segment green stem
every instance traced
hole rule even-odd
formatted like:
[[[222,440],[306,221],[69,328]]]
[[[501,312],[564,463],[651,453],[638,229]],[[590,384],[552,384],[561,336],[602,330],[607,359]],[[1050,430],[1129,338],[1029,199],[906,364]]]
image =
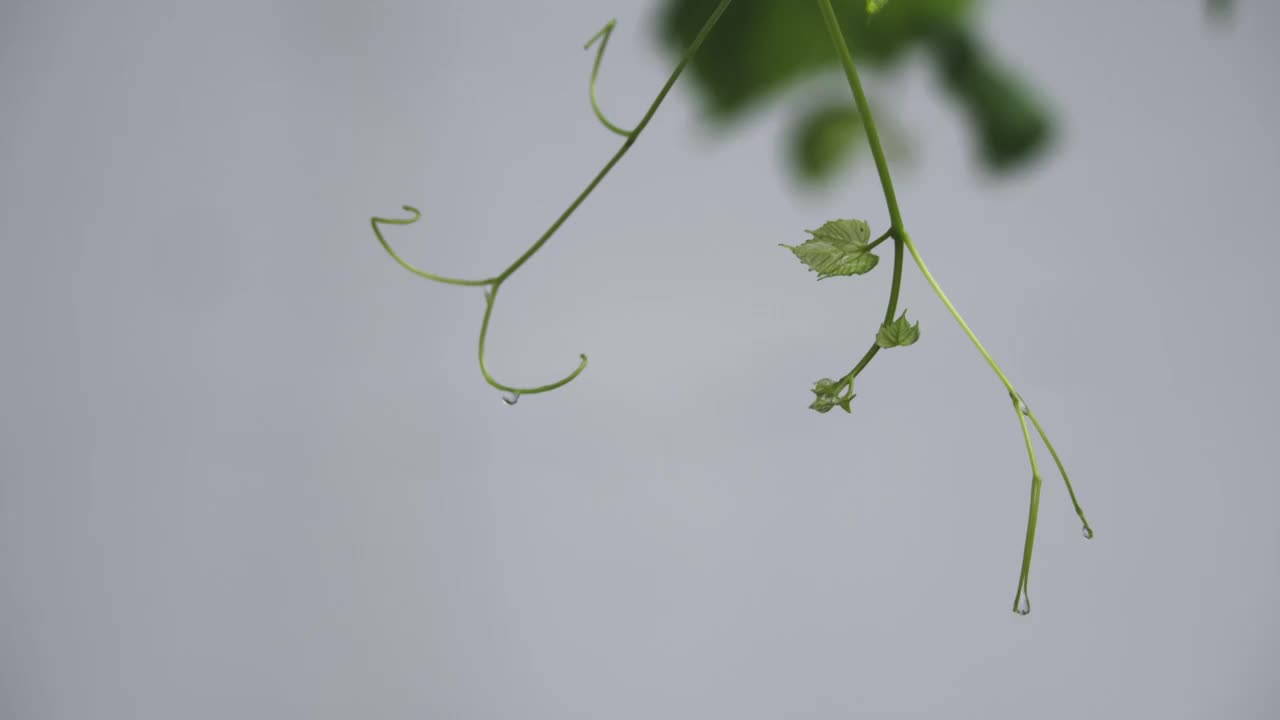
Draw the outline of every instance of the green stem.
[[[1013,607],[1014,612],[1025,614],[1030,613],[1030,605],[1028,584],[1037,523],[1042,482],[1026,421],[1025,405],[1016,393],[1011,392],[1010,396],[1019,421],[1032,471],[1032,484],[1027,527],[1025,537],[1023,555],[1018,586]]]
[[[1042,441],[1050,453],[1063,479],[1076,513],[1082,522],[1082,529],[1085,539],[1093,539],[1094,533],[1077,498],[1064,465],[1046,433],[1032,411],[1027,406],[1026,414],[1033,424]]]
[[[486,305],[478,342],[478,358],[482,375],[488,384],[499,390],[520,394],[536,394],[556,389],[575,379],[587,366],[587,355],[580,355],[581,362],[573,372],[556,382],[529,388],[519,388],[499,382],[488,371],[485,358],[486,339],[496,297],[504,282],[539,251],[585,201],[633,146],[679,78],[729,6],[733,0],[721,0],[685,53],[634,130],[627,131],[609,122],[600,108],[596,96],[596,84],[604,51],[616,23],[612,20],[586,44],[587,48],[600,39],[600,47],[593,66],[590,87],[591,103],[596,116],[610,130],[626,136],[622,146],[542,235],[522,254],[497,276],[478,280],[458,279],[427,272],[403,261],[385,240],[378,224],[408,225],[420,219],[420,213],[407,205],[403,208],[414,215],[408,219],[372,218],[372,227],[381,245],[402,267],[423,278],[447,284],[467,286],[488,286],[485,296]]]
[[[402,267],[414,274],[427,279],[442,283],[463,286],[481,286],[493,284],[497,278],[490,278],[479,280],[473,280],[461,279],[438,275],[420,269],[404,260],[399,256],[385,239],[378,224],[403,225],[409,225],[415,223],[421,218],[421,213],[416,209],[408,205],[402,206],[404,210],[413,214],[413,218],[401,219],[392,219],[377,217],[371,219],[372,228],[379,242],[386,252]]]
[[[575,379],[587,366],[588,362],[586,354],[580,354],[580,363],[577,368],[565,377],[555,382],[531,388],[523,388],[506,385],[496,380],[488,371],[485,359],[485,349],[487,334],[500,283],[496,283],[485,295],[486,307],[480,331],[478,346],[478,356],[479,364],[483,377],[489,385],[499,390],[515,393],[519,395],[531,395],[547,392],[563,386]]]
[[[678,79],[733,0],[721,0],[719,4],[683,56],[634,130],[628,132],[611,125],[604,117],[595,100],[595,81],[604,49],[614,25],[610,23],[587,44],[588,48],[597,37],[603,40],[595,62],[591,86],[593,107],[598,117],[606,126],[627,136],[621,147],[543,234],[507,268],[489,282],[491,288],[486,295],[486,306],[478,343],[478,360],[483,377],[490,386],[500,390],[526,395],[546,392],[559,388],[573,380],[586,368],[588,360],[585,354],[581,354],[579,366],[568,375],[555,382],[531,388],[518,388],[500,383],[488,371],[485,359],[485,348],[488,329],[496,297],[504,282],[540,250],[586,200],[627,153],[650,122]]]
[[[893,278],[885,316],[884,325],[892,322],[895,316],[900,294],[903,265],[903,244],[901,240],[895,239],[895,248]],[[871,346],[853,369],[841,378],[841,383],[847,383],[851,384],[854,380],[879,352],[881,348],[876,341]]]
[[[1052,455],[1067,486],[1077,513],[1084,524],[1084,537],[1091,538],[1093,533],[1076,498],[1064,466],[1044,431],[1006,375],[980,341],[931,274],[905,229],[882,144],[851,53],[830,0],[817,1],[832,42],[839,56],[862,121],[876,166],[891,221],[890,229],[869,247],[874,247],[890,237],[894,238],[895,248],[894,274],[884,324],[894,321],[901,284],[903,248],[908,250],[935,293],[984,358],[1009,393],[1017,412],[1033,477],[1027,529],[1020,576],[1013,610],[1019,612],[1029,612],[1030,604],[1027,587],[1037,522],[1042,482],[1027,423],[1029,418]],[[851,371],[840,381],[851,386],[854,379],[876,356],[880,348],[875,343]]]
[[[868,251],[872,250],[886,240],[893,236],[893,231],[891,227],[890,229],[885,231],[881,236],[867,246]]]
[[[1011,395],[1017,399],[1017,393],[1010,381],[967,324],[928,270],[905,229],[886,159],[870,106],[865,94],[851,53],[830,0],[818,0],[825,24],[842,64],[864,126],[880,180],[891,220],[891,228],[876,243],[882,242],[885,236],[893,237],[895,242],[895,261],[894,274],[885,321],[886,325],[894,319],[901,284],[902,250],[905,245],[935,292],[995,372]],[[879,350],[878,346],[873,346],[847,377],[851,379],[866,366]],[[1035,463],[1033,454],[1031,460],[1034,469]]]
[[[903,240],[921,272],[937,296],[995,373],[1013,400],[1019,417],[1033,474],[1032,498],[1029,514],[1022,566],[1015,606],[1018,611],[1020,600],[1026,600],[1028,608],[1030,603],[1025,597],[1038,514],[1041,480],[1025,420],[1030,418],[1045,445],[1049,450],[1063,478],[1075,509],[1082,522],[1085,537],[1092,539],[1093,532],[1076,497],[1064,464],[1040,424],[1006,375],[972,330],[931,273],[909,235],[904,235]]]
[[[900,294],[903,264],[903,248],[902,237],[905,233],[901,212],[897,202],[887,161],[870,106],[862,86],[852,55],[832,6],[830,0],[817,0],[833,45],[840,58],[859,113],[878,173],[891,221],[891,227],[869,247],[874,247],[890,237],[894,238],[894,267],[890,293],[885,315],[885,324],[892,322],[895,316]],[[842,378],[842,382],[851,383],[879,352],[880,346],[874,342],[856,366]]]
[[[867,135],[891,219],[891,229],[895,236],[904,232],[904,226],[891,179],[887,162],[871,109],[858,75],[851,53],[839,24],[830,0],[817,0],[834,47],[839,55]]]
[[[638,124],[630,133],[621,147],[562,214],[552,224],[522,255],[497,277],[497,282],[501,283],[530,259],[559,229],[597,187],[630,149],[650,122],[676,82],[733,0],[721,0],[692,43],[686,50],[680,61]]]
[[[877,343],[873,343],[872,345],[850,372],[841,378],[840,383],[851,383],[871,361],[877,355],[881,348]]]
[[[983,357],[1009,393],[1016,396],[1017,392],[1009,379],[969,326],[962,316],[939,285],[923,260],[909,235],[904,234],[902,238],[921,272],[937,296]]]

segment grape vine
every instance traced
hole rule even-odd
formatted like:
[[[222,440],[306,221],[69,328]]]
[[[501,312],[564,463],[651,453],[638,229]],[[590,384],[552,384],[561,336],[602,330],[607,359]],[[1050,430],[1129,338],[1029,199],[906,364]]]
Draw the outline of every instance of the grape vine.
[[[851,413],[855,380],[882,350],[911,346],[921,338],[920,326],[898,312],[905,258],[908,253],[936,295],[996,375],[1011,400],[1031,468],[1030,503],[1018,583],[1013,605],[1014,612],[1025,615],[1031,612],[1028,585],[1038,517],[1042,479],[1032,439],[1032,427],[1049,452],[1065,484],[1087,540],[1095,535],[1078,501],[1063,462],[1035,414],[947,296],[924,261],[905,225],[875,121],[848,43],[831,0],[815,0],[847,80],[875,164],[890,219],[890,226],[873,241],[869,224],[857,219],[834,219],[809,232],[810,237],[798,245],[783,245],[821,279],[867,274],[880,265],[875,251],[880,244],[893,241],[892,280],[883,321],[876,330],[874,341],[850,371],[836,379],[823,378],[813,383],[811,409],[824,414],[837,407]],[[428,272],[403,261],[384,237],[381,225],[409,225],[421,219],[421,212],[410,206],[403,207],[412,217],[397,219],[374,217],[370,223],[379,242],[395,261],[412,273],[435,282],[459,286],[484,288],[485,308],[479,334],[478,363],[485,382],[502,392],[505,402],[513,405],[521,396],[544,393],[562,387],[577,378],[588,365],[585,353],[574,371],[552,382],[534,386],[510,385],[496,380],[486,367],[485,344],[495,303],[504,282],[525,265],[562,227],[634,145],[674,85],[734,0],[720,0],[639,122],[630,131],[608,120],[595,94],[602,61],[616,22],[611,20],[585,44],[586,50],[598,44],[589,82],[589,100],[595,116],[606,129],[624,138],[622,146],[542,235],[528,249],[497,275],[479,279],[462,279]],[[890,0],[866,0],[867,19],[894,12]]]

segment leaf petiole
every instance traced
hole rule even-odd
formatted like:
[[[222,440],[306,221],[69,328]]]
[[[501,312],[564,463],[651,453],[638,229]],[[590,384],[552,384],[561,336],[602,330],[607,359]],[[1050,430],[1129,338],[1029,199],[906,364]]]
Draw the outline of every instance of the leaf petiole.
[[[872,250],[886,240],[892,237],[893,233],[892,227],[890,228],[867,246],[867,250]]]

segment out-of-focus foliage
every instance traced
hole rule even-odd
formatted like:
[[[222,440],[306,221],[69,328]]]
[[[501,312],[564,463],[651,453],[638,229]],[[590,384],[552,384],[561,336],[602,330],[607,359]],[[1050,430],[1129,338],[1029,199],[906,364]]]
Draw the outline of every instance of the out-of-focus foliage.
[[[861,118],[854,106],[847,104],[833,104],[818,107],[804,114],[792,132],[790,154],[794,170],[802,177],[812,182],[821,182],[831,179],[863,144]]]
[[[995,170],[1012,169],[1032,158],[1047,145],[1051,129],[1051,116],[1036,94],[1008,67],[993,56],[972,28],[972,21],[980,6],[975,0],[896,0],[870,16],[865,1],[841,0],[835,7],[860,64],[886,66],[900,61],[910,50],[926,51],[947,93],[964,112],[984,164]],[[804,0],[736,0],[691,66],[692,80],[713,119],[728,122],[756,108],[814,74],[839,67],[816,4]],[[798,122],[792,143],[794,167],[808,180],[822,180],[834,175],[855,145],[861,125],[851,104],[844,108],[823,107]],[[665,41],[673,50],[687,47],[717,0],[667,0],[661,26]]]
[[[832,179],[848,166],[850,161],[866,154],[867,146],[860,117],[854,105],[848,102],[825,99],[818,103],[805,105],[795,111],[796,120],[788,130],[788,153],[792,168],[797,177],[814,186],[818,186]],[[877,107],[876,120],[880,137],[887,155],[894,167],[904,166],[913,159],[909,144],[894,123],[894,116],[887,112],[883,103]]]
[[[1233,8],[1234,4],[1234,0],[1206,0],[1206,6],[1211,15],[1226,16]]]

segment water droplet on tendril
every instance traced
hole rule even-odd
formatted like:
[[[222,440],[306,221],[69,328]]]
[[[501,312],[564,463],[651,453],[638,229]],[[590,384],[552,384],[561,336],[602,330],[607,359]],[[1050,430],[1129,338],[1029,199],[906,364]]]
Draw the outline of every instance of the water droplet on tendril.
[[[505,392],[502,396],[502,400],[506,405],[511,406],[516,405],[520,397],[520,394],[515,392]]]
[[[1093,540],[1094,534],[1092,529],[1087,525],[1082,527],[1082,534],[1085,539]]]
[[[1030,607],[1029,596],[1024,592],[1020,597],[1017,608],[1014,610],[1017,614],[1025,616],[1030,613]]]

